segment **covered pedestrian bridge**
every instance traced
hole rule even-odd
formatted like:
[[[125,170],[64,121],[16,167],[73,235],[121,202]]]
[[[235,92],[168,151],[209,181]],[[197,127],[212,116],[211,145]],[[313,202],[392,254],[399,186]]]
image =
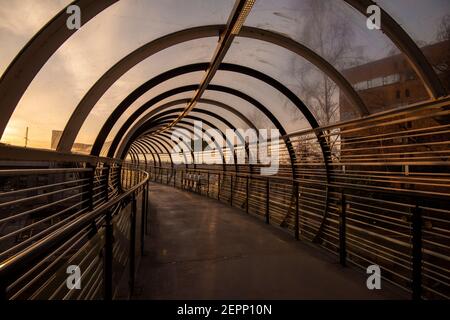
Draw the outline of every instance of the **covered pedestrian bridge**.
[[[0,91],[0,299],[251,299],[255,298],[324,299],[448,299],[450,295],[450,166],[450,5],[445,1],[426,1],[414,8],[406,2],[359,0],[319,1],[306,0],[148,1],[78,0],[57,2],[34,13],[44,22],[26,35],[23,43],[0,30],[13,55],[3,62]],[[380,267],[382,289],[368,290],[366,269],[373,265]],[[80,288],[70,288],[68,278],[80,272]],[[75,5],[81,14],[81,28],[70,28],[68,21],[77,20]],[[17,12],[4,12],[13,21]],[[423,13],[422,26],[414,23]],[[27,9],[23,1],[16,6]]]

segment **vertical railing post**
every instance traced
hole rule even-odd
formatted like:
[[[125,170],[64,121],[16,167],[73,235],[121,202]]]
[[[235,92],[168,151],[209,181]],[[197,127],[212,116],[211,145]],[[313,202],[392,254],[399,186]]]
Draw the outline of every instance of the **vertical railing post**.
[[[175,168],[173,168],[173,178],[174,180],[173,185],[175,189],[176,187],[176,172],[177,172]]]
[[[208,170],[207,175],[207,197],[209,197],[210,185],[210,174]]]
[[[136,239],[136,211],[137,213],[136,196],[134,192],[132,195],[131,204],[130,227],[130,234],[129,257],[129,286],[130,298],[132,295],[134,290],[135,274],[135,261]]]
[[[122,190],[122,177],[123,179],[122,170],[122,164],[120,164],[114,169],[116,169],[116,173],[117,177],[116,176],[117,182],[117,187],[119,191]]]
[[[422,286],[422,219],[421,208],[416,200],[416,205],[412,213],[412,299],[417,300],[421,300]]]
[[[340,263],[342,266],[346,266],[346,255],[347,257],[346,248],[346,198],[344,192],[342,192],[340,196],[341,204],[339,220],[339,251]]]
[[[128,166],[129,178],[129,182],[128,186],[130,189],[133,184],[133,175],[131,165]]]
[[[234,175],[230,174],[230,206],[233,206],[233,176]]]
[[[146,192],[145,197],[146,195],[145,208],[146,206],[145,212],[146,216],[145,221],[145,230],[147,235],[149,234],[148,229],[148,225],[149,207],[149,191],[150,193],[149,185],[149,181],[147,181],[146,186]]]
[[[113,277],[112,273],[113,257],[113,233],[112,216],[112,212],[107,209],[105,219],[105,234],[104,257],[104,271],[103,275],[104,279],[104,300],[108,301],[112,301],[112,295],[113,290],[112,285]]]
[[[298,240],[299,240],[299,236],[300,232],[299,227],[299,186],[297,181],[295,181],[293,186],[295,194],[295,239]]]
[[[92,211],[94,207],[94,199],[93,201],[94,195],[94,184],[96,167],[91,165],[89,165],[88,168],[92,169],[92,172],[89,173],[88,192],[88,205],[89,211]]]
[[[184,174],[185,176],[184,170],[181,170],[181,182],[180,189],[184,190]]]
[[[145,229],[146,215],[146,200],[147,188],[147,184],[144,184],[142,188],[142,194],[141,213],[141,221],[140,240],[141,244],[140,246],[141,252],[141,256],[145,255],[144,254]]]
[[[249,211],[249,177],[247,174],[246,181],[246,212],[248,215]]]
[[[103,192],[105,193],[104,196],[105,203],[106,202],[108,202],[109,198],[109,189],[108,191],[109,185],[110,171],[110,167],[111,166],[107,165],[105,166],[105,170],[103,171],[106,178],[104,184],[104,188]]]
[[[221,181],[221,175],[219,172],[218,179],[218,187],[217,198],[220,202],[220,197]]]
[[[266,183],[266,210],[265,215],[266,223],[269,224],[270,224],[270,182],[269,178],[267,178]]]

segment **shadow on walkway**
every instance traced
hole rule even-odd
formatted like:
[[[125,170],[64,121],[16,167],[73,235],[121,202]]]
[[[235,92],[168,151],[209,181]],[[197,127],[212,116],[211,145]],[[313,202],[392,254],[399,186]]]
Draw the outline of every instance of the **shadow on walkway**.
[[[366,275],[358,270],[341,267],[336,257],[319,248],[297,241],[291,236],[281,230],[265,224],[262,220],[214,200],[167,186],[156,184],[150,184],[150,234],[146,239],[145,247],[146,253],[139,265],[134,299],[392,299],[409,298],[404,292],[383,281],[381,290],[368,290],[366,286]]]

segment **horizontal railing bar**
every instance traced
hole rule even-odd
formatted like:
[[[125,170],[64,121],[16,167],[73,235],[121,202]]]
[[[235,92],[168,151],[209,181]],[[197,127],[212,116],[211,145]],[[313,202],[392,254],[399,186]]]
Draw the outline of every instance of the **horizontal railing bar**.
[[[85,162],[97,165],[97,163],[116,164],[121,164],[121,160],[112,158],[91,156],[77,153],[66,153],[43,149],[31,148],[25,148],[14,146],[0,144],[0,152],[2,160],[7,161],[24,161],[28,162],[33,161],[56,162],[64,162],[68,163],[81,162]]]
[[[29,238],[8,249],[7,250],[0,253],[0,259],[4,259],[2,258],[10,253],[16,251],[20,248],[38,239],[43,237],[50,232],[56,229],[61,225],[73,219],[89,209],[88,207],[85,207],[68,217],[63,220],[60,221],[46,229],[45,229]],[[67,210],[68,211],[86,203],[90,200],[87,199],[86,200],[79,202],[76,204],[63,210],[63,211]],[[58,213],[59,214],[62,212]]]
[[[0,176],[7,176],[28,175],[32,175],[53,174],[70,173],[89,172],[93,170],[92,168],[65,168],[61,169],[1,169],[0,172]]]
[[[72,180],[68,181],[40,186],[11,191],[5,192],[0,193],[0,197],[9,196],[22,193],[27,192],[37,191],[54,187],[70,184],[82,182],[85,182],[89,180],[89,178],[85,178],[85,179]]]
[[[78,193],[69,197],[53,202],[22,212],[6,218],[0,219],[0,224],[2,224],[9,221],[17,219],[17,218],[26,216],[38,211],[49,208],[57,204],[59,204],[71,199],[82,196],[89,193],[87,190],[86,192]]]
[[[144,174],[145,179],[116,197],[112,199],[108,202],[91,211],[53,232],[44,239],[38,241],[23,251],[4,261],[0,265],[0,277],[7,278],[9,273],[14,271],[15,267],[19,264],[25,264],[36,256],[48,251],[61,240],[89,222],[93,221],[107,210],[111,208],[128,197],[142,186],[147,183],[149,176],[147,172],[140,171]]]
[[[0,208],[7,206],[16,205],[20,203],[21,203],[38,199],[45,197],[54,195],[62,193],[69,191],[71,191],[85,187],[89,186],[89,184],[82,184],[84,185],[79,185],[72,187],[56,190],[54,191],[41,194],[23,198],[10,201],[2,203],[0,203]],[[2,220],[0,220],[0,224],[1,223],[5,222]]]

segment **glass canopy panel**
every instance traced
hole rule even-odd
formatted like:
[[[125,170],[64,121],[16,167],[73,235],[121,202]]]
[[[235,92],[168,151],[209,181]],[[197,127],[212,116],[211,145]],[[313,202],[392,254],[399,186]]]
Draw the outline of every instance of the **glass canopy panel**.
[[[227,0],[208,1],[204,0],[184,1],[173,0],[165,1],[150,1],[131,0],[120,1],[110,7],[91,20],[65,42],[61,48],[52,56],[33,81],[17,107],[8,125],[7,131],[1,140],[17,144],[22,142],[13,137],[9,133],[25,133],[25,127],[29,127],[30,141],[28,146],[50,148],[51,144],[52,129],[62,129],[78,103],[89,89],[109,68],[126,55],[148,42],[173,32],[196,26],[215,24],[225,24],[235,1]],[[165,71],[164,66],[156,74]],[[180,52],[179,58],[185,53]]]
[[[119,130],[128,118],[129,114],[131,114],[131,110],[130,112],[121,116],[118,121],[114,126],[107,138],[100,155],[106,155],[109,149],[110,144],[113,140],[117,134]],[[158,103],[155,107],[150,110],[152,110],[164,104],[174,100],[183,99],[189,99],[194,95],[194,90],[189,92],[181,93],[165,99]],[[131,127],[132,127],[147,113],[144,113],[135,121]],[[128,134],[130,128],[129,127],[125,135]],[[136,110],[139,106],[135,106]]]
[[[203,98],[217,101],[217,102],[226,104],[240,112],[258,128],[274,128],[269,119],[262,113],[243,100],[234,96],[228,94],[215,91],[206,91]],[[204,103],[198,103],[196,108],[198,108],[212,112],[228,120],[237,128],[247,129],[249,127],[245,122],[229,111]],[[193,91],[186,94],[181,94],[175,95],[171,98],[165,99],[146,112],[137,119],[130,128],[134,127],[136,124],[150,112],[160,106],[168,102],[192,97]],[[108,137],[105,147],[102,151],[101,155],[106,155],[107,150],[110,143],[119,129],[121,127],[128,117],[129,113],[122,116],[118,123],[113,129]],[[185,104],[181,104],[165,109],[166,110],[172,110],[178,108],[182,108],[186,106]],[[153,97],[148,97],[148,99],[141,102],[143,103]],[[198,74],[202,76],[203,72]],[[200,82],[200,77],[197,81]],[[127,130],[128,135],[129,130]]]
[[[75,141],[81,141],[85,144],[92,144],[97,136],[101,128],[98,124],[103,124],[111,113],[120,103],[124,99],[134,90],[147,81],[164,72],[181,66],[196,63],[209,61],[213,55],[215,47],[217,43],[217,38],[204,38],[179,44],[164,50],[148,58],[136,66],[119,79],[103,96],[96,105],[86,120]],[[171,89],[182,86],[200,83],[201,78],[204,74],[204,71],[184,74],[163,82],[147,92],[132,104],[122,118],[131,114],[143,104],[152,98]]]
[[[233,72],[225,71],[218,71],[211,83],[226,86],[241,91],[257,100],[265,106],[278,120],[286,130],[287,133],[301,129],[310,128],[310,126],[302,114],[291,101],[286,98],[283,94],[266,83],[255,78]]]
[[[34,35],[51,19],[60,11],[72,1],[70,0],[42,0],[38,1],[34,0],[0,0],[0,37],[1,41],[0,60],[0,76],[5,70],[19,52]]]
[[[388,37],[379,30],[369,30],[366,25],[366,17],[358,11],[343,1],[311,0],[281,0],[277,1],[261,0],[256,2],[254,7],[246,21],[245,25],[262,28],[283,34],[305,45],[320,55],[344,75],[344,76],[354,87],[358,91],[372,113],[414,102],[425,100],[429,98],[423,85],[404,57]]]
[[[237,110],[244,115],[258,128],[275,128],[269,118],[260,111],[254,106],[248,102],[236,96],[230,94],[217,91],[208,90],[204,93],[203,98],[210,99],[222,102]]]
[[[350,119],[360,115],[354,112],[355,108],[346,100],[344,94],[340,91],[338,86],[328,76],[315,66],[300,56],[282,47],[266,42],[258,40],[246,38],[238,38],[233,43],[224,60],[226,62],[242,65],[259,71],[277,80],[287,87],[299,97],[303,101],[310,111],[321,125],[326,125],[334,123],[340,120],[342,111],[345,119]]]
[[[416,0],[398,0],[394,1],[378,0],[379,5],[397,21],[411,37],[421,49],[423,53],[441,79],[445,87],[450,91],[450,1],[446,0],[430,0],[426,1]]]
[[[246,124],[244,120],[240,118],[235,114],[229,111],[211,104],[205,103],[198,103],[194,110],[199,109],[205,110],[215,114],[229,121],[236,129],[240,129],[245,130],[249,128],[250,127]]]

